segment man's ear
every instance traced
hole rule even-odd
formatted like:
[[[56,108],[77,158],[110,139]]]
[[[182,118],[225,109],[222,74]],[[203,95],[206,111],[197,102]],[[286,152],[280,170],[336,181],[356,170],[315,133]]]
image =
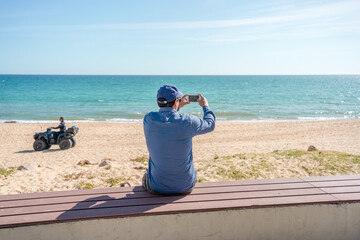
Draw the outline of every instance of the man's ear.
[[[175,99],[174,108],[175,109],[177,110],[179,107],[179,103],[180,103],[178,99],[176,101]]]

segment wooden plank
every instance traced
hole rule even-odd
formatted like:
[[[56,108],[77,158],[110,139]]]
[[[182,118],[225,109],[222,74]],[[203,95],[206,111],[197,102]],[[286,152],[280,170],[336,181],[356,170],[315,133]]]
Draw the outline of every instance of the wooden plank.
[[[56,197],[71,196],[75,196],[97,194],[105,194],[123,192],[144,192],[145,190],[140,186],[133,187],[117,187],[97,189],[81,190],[56,191],[50,192],[29,193],[21,194],[0,195],[0,201],[7,201],[28,199],[47,198]],[[195,188],[209,187],[218,186],[232,186],[253,185],[257,185],[283,183],[293,183],[302,182],[304,181],[298,178],[282,178],[278,179],[268,179],[248,180],[220,182],[197,183]]]
[[[309,182],[330,181],[356,180],[360,180],[360,175],[333,175],[331,176],[322,176],[310,177],[288,178],[267,179],[245,180],[237,181],[215,182],[198,183],[196,184],[196,188],[210,187],[219,186],[225,186],[252,185],[258,185],[273,184],[292,183]]]
[[[350,202],[355,201],[360,201],[360,193],[335,193],[331,195],[338,199],[338,201]]]
[[[333,181],[350,180],[360,180],[360,175],[333,175],[329,176],[324,176],[306,177],[301,177],[299,178],[307,182],[327,181]]]
[[[41,213],[26,215],[18,215],[14,216],[0,217],[0,227],[9,226],[16,226],[30,224],[43,223],[68,220],[77,220],[104,217],[121,217],[139,215],[149,215],[154,214],[177,213],[206,211],[225,210],[232,209],[256,207],[285,206],[301,204],[334,203],[338,200],[329,195],[309,195],[311,196],[282,197],[247,199],[234,200],[216,201],[176,204],[162,204],[123,207],[90,209],[84,210]]]
[[[0,195],[0,202],[4,201],[19,200],[27,199],[46,198],[56,197],[71,196],[75,196],[97,194],[106,194],[122,192],[143,192],[144,190],[140,185],[135,187],[124,187],[122,188],[118,187],[97,189],[85,190],[80,190],[58,191],[50,192],[32,193],[20,194]],[[360,179],[360,175],[349,175],[345,176],[330,176],[314,177],[292,178],[268,179],[246,180],[237,181],[219,182],[197,183],[195,188],[204,188],[218,186],[231,186],[254,185],[274,184],[291,183],[296,183],[306,181],[306,182],[321,181],[336,181],[354,179]]]
[[[99,196],[99,200],[103,200],[104,201],[108,199],[109,197],[112,198],[123,198],[127,196],[129,198],[134,198],[134,193],[136,193],[136,197],[148,197],[148,198],[152,197],[156,197],[156,195],[151,194],[147,192],[130,192],[128,193],[120,193],[100,194],[102,195],[96,194],[83,195],[69,196],[59,197],[41,198],[37,199],[37,198],[26,199],[19,201],[16,200],[0,202],[0,209],[5,208],[10,208],[26,206],[33,206],[51,204],[68,203],[84,201],[87,199]]]
[[[53,197],[72,196],[86,195],[95,194],[105,194],[121,192],[143,192],[145,191],[143,187],[141,186],[137,186],[133,187],[118,187],[106,188],[96,189],[78,190],[60,191],[46,192],[34,193],[16,194],[4,195],[0,195],[0,202],[3,201],[19,200],[28,199],[49,198]]]
[[[332,182],[318,182],[310,184],[311,183],[286,183],[270,185],[263,185],[227,186],[207,188],[195,188],[191,194],[203,194],[225,192],[248,191],[276,190],[285,189],[309,188],[322,186],[331,187],[345,186],[348,185],[352,186],[360,184],[357,180],[353,180],[347,181],[342,180],[342,182],[330,181]],[[0,208],[26,206],[46,204],[56,204],[60,203],[84,201],[88,198],[99,195],[97,193],[93,193],[89,190],[88,194],[76,195],[75,196],[67,195],[58,197],[40,198],[35,198],[36,194],[32,194],[32,198],[28,199],[24,199],[20,201],[16,200],[6,201],[0,202]],[[121,198],[127,195],[129,198],[140,197],[154,197],[157,195],[152,195],[146,192],[142,191],[137,191],[135,195],[134,192],[128,192],[123,193],[117,193],[103,194],[115,198]],[[42,197],[44,193],[37,193]],[[123,188],[115,188],[118,189],[123,190]]]
[[[340,187],[332,187],[318,188],[321,190],[325,192],[330,194],[339,193],[360,193],[360,186],[342,186]]]
[[[218,192],[218,189],[222,191],[222,192],[235,191],[244,191],[242,192],[258,191],[275,190],[275,189],[279,190],[284,189],[298,189],[309,188],[313,188],[314,186],[309,183],[301,182],[299,183],[288,183],[269,185],[271,184],[261,185],[254,185],[234,186],[229,186],[217,188],[195,188],[192,192],[192,194],[205,194],[214,193]]]
[[[279,190],[275,191],[240,192],[211,194],[176,196],[171,196],[165,197],[161,196],[154,198],[144,198],[130,199],[126,197],[121,199],[109,198],[105,201],[95,198],[89,199],[86,201],[74,203],[67,203],[46,205],[12,208],[8,208],[0,209],[0,217],[23,214],[22,215],[38,213],[52,212],[56,211],[79,210],[90,209],[115,207],[138,206],[160,204],[181,204],[191,202],[196,203],[209,201],[213,201],[241,199],[253,199],[258,198],[279,197],[293,196],[314,195],[325,194],[321,190],[312,188],[312,189]]]
[[[298,178],[278,178],[276,179],[263,179],[249,180],[231,181],[211,182],[200,183],[196,183],[196,188],[214,187],[223,186],[234,186],[253,185],[257,185],[274,184],[293,183],[297,183],[304,182],[302,179]]]
[[[145,191],[140,185],[135,187],[117,187],[97,189],[84,190],[80,190],[58,191],[50,192],[30,193],[20,194],[0,195],[0,201],[7,201],[28,199],[49,198],[53,197],[74,196],[86,195],[97,194],[105,194],[123,192],[143,192]],[[261,185],[262,183],[266,184],[275,183],[285,183],[289,181],[292,182],[304,182],[296,178],[293,179],[273,179],[251,180],[221,182],[197,183],[195,187],[196,188],[216,186],[222,186],[253,185],[251,184]]]
[[[240,192],[246,192],[261,191],[272,190],[293,189],[297,189],[314,188],[314,186],[309,183],[302,182],[298,183],[288,183],[269,185],[270,184],[263,185],[225,186],[221,186],[209,188],[195,188],[190,195],[207,194],[221,193]],[[0,202],[0,209],[4,208],[15,207],[28,206],[48,204],[53,204],[68,203],[84,201],[89,198],[98,196],[102,196],[98,194],[91,194],[86,195],[68,196],[59,197],[43,198],[35,199],[37,198],[26,199],[19,201],[14,200],[10,201],[6,201]],[[150,194],[146,192],[128,192],[124,193],[119,193],[103,194],[103,201],[110,197],[115,198],[121,198],[125,197],[130,198],[157,197],[157,195]]]
[[[308,182],[312,185],[316,187],[321,187],[319,188],[328,187],[335,187],[352,186],[360,186],[360,180],[341,180],[343,181],[338,181],[320,182]]]
[[[190,195],[182,196],[161,196],[148,194],[141,186],[126,188],[114,188],[87,190],[67,191],[0,196],[0,227],[68,220],[109,217],[120,217],[138,215],[205,211],[254,207],[281,206],[298,204],[325,203],[334,203],[360,201],[360,175],[345,176],[312,177],[306,178],[252,180],[231,182],[199,183]]]

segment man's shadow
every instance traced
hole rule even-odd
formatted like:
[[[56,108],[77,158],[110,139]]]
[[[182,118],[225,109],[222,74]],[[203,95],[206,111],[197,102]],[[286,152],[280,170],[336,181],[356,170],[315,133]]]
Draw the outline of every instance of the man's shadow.
[[[119,198],[111,197],[108,195],[102,195],[90,198],[77,203],[74,207],[60,214],[56,219],[65,221],[68,220],[77,220],[91,218],[96,218],[120,216],[141,215],[152,210],[168,204],[187,196],[185,195],[178,195],[172,196],[156,195],[146,192],[142,186],[139,186],[132,188],[132,192],[126,193],[124,197]]]

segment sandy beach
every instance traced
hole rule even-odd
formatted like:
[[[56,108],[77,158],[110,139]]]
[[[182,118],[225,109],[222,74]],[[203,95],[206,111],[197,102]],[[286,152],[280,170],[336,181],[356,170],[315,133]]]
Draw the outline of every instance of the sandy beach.
[[[198,170],[198,181],[216,181],[249,178],[266,178],[304,176],[324,174],[347,174],[360,173],[356,155],[360,155],[360,120],[341,120],[341,121],[287,122],[218,122],[215,131],[209,134],[198,136],[193,139],[194,163]],[[147,151],[141,123],[75,123],[67,122],[67,126],[76,125],[80,130],[76,137],[77,146],[69,150],[61,151],[58,146],[52,146],[49,150],[38,152],[33,151],[33,134],[55,124],[0,124],[0,167],[3,171],[0,175],[0,194],[10,194],[43,191],[51,191],[118,186],[122,182],[128,181],[132,185],[140,185],[147,161]],[[328,163],[314,155],[308,155],[305,151],[310,144],[315,146],[320,150],[315,153],[323,156],[334,151],[346,154],[328,155],[332,165],[327,170]],[[38,166],[35,171],[17,170],[19,166],[29,162],[35,162]],[[345,162],[337,169],[339,156],[344,156],[352,163]],[[98,166],[104,159],[108,159],[112,164],[104,167]],[[76,164],[82,160],[87,160],[92,164],[81,166]],[[302,150],[289,152],[285,150]],[[313,166],[316,160],[318,166]]]

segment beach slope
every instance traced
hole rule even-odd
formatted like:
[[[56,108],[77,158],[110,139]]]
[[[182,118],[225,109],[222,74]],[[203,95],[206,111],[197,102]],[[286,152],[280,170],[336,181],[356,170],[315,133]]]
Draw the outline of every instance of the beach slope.
[[[45,130],[50,124],[0,124],[0,194],[24,193],[28,192],[64,190],[118,186],[122,182],[128,181],[133,185],[139,185],[147,163],[147,151],[141,123],[75,123],[67,122],[67,126],[76,125],[80,130],[76,137],[78,144],[73,148],[62,152],[57,145],[48,150],[40,152],[33,151],[33,133]],[[218,122],[215,131],[209,134],[194,137],[193,146],[195,167],[198,171],[198,181],[209,181],[231,180],[247,178],[263,178],[303,176],[327,174],[360,173],[357,168],[356,158],[350,156],[349,161],[356,165],[347,168],[342,172],[323,170],[322,168],[318,171],[306,171],[300,161],[309,162],[311,158],[319,161],[318,166],[326,164],[312,155],[294,153],[306,158],[292,158],[285,150],[306,150],[309,145],[315,145],[322,152],[335,151],[350,154],[360,155],[360,120],[338,120],[340,121],[266,122]],[[241,165],[252,166],[252,164],[264,166],[274,166],[285,171],[271,171],[271,167],[267,167],[268,171],[261,169],[253,174],[241,175]],[[33,161],[37,166],[35,171],[17,170],[18,166]],[[83,160],[88,160],[91,164],[82,166],[77,163]],[[104,159],[111,163],[107,166],[98,167]],[[234,175],[228,174],[230,170],[240,174]],[[331,159],[336,159],[341,155],[337,155]],[[289,161],[298,161],[290,165]],[[274,156],[274,152],[282,153]],[[286,167],[293,170],[287,172]],[[226,163],[220,168],[221,162]]]

